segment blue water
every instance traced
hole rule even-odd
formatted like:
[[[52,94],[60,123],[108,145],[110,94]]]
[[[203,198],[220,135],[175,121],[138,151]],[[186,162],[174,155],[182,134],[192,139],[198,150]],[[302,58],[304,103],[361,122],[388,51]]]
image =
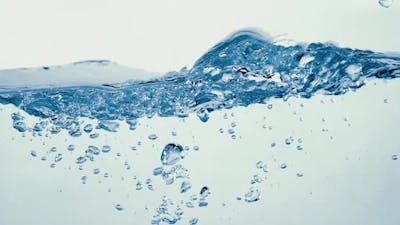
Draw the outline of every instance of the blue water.
[[[31,115],[47,119],[34,127],[26,127],[20,115],[13,115],[14,127],[20,131],[31,130],[38,133],[48,128],[51,133],[57,133],[62,129],[67,129],[71,136],[81,136],[82,129],[77,122],[77,117],[87,117],[99,120],[97,128],[115,132],[120,125],[114,120],[124,120],[129,124],[131,129],[135,129],[137,119],[146,116],[150,118],[156,115],[167,117],[171,116],[186,117],[191,113],[196,113],[201,121],[206,122],[210,117],[209,113],[216,110],[259,103],[267,103],[270,98],[281,98],[285,100],[292,96],[309,98],[318,93],[330,95],[338,95],[362,87],[368,79],[392,79],[400,76],[400,57],[387,55],[370,51],[338,47],[332,44],[316,43],[295,45],[287,47],[276,44],[253,31],[239,31],[215,46],[194,63],[194,68],[171,72],[157,79],[100,86],[85,86],[56,88],[4,90],[0,94],[0,103],[5,104],[11,103]]]
[[[326,160],[317,165],[331,165],[332,170],[329,179],[340,179],[332,175],[341,170],[334,165],[344,158],[348,163],[349,153],[354,159],[365,150],[343,151],[343,147],[362,146],[347,128],[353,126],[358,136],[373,138],[363,133],[374,134],[374,129],[383,128],[360,116],[362,122],[350,122],[348,117],[358,113],[357,109],[339,111],[340,121],[328,115],[337,115],[333,108],[301,115],[305,107],[303,103],[293,107],[290,98],[298,100],[324,96],[337,97],[351,91],[356,91],[368,83],[400,77],[400,57],[371,51],[337,47],[332,44],[317,43],[283,46],[253,31],[238,31],[213,47],[195,62],[193,68],[170,72],[157,79],[93,86],[81,86],[38,88],[12,88],[0,90],[0,104],[11,104],[25,113],[14,111],[11,115],[12,127],[26,139],[28,133],[32,134],[29,144],[39,142],[47,150],[33,148],[26,151],[30,158],[49,163],[50,168],[60,168],[66,162],[65,170],[71,171],[71,163],[81,172],[80,183],[87,185],[99,177],[99,184],[107,185],[107,192],[112,193],[112,183],[132,181],[128,188],[139,192],[148,191],[162,195],[161,201],[157,204],[143,200],[134,203],[147,211],[151,208],[152,215],[149,219],[146,213],[134,215],[153,224],[196,224],[207,218],[187,217],[187,210],[216,209],[216,199],[223,199],[218,205],[233,214],[224,224],[242,224],[241,219],[251,221],[236,211],[236,202],[241,202],[254,206],[264,198],[266,184],[270,185],[269,193],[282,184],[274,184],[274,174],[282,174],[280,180],[290,172],[292,177],[302,180],[318,172],[320,168],[309,170],[304,174],[305,165],[294,161],[312,154]],[[126,122],[133,134],[144,124],[143,119],[166,119],[165,117],[177,119],[186,123],[180,130],[164,121],[158,122],[156,129],[144,136],[137,137],[123,131]],[[372,111],[395,116],[395,109],[378,105],[375,98],[363,100],[375,106],[368,108]],[[258,104],[269,113],[275,110],[285,118],[260,111],[234,114],[228,110],[237,110],[242,106],[253,109]],[[139,171],[140,158],[132,163],[133,158],[143,153],[144,148],[158,156],[145,160],[146,171]],[[236,191],[232,180],[240,180],[246,176],[245,188],[240,194],[232,195],[232,190]],[[110,209],[121,213],[131,210],[128,203],[116,201]],[[120,177],[112,166],[115,160],[128,172]],[[121,150],[124,137],[129,139],[131,156]],[[334,160],[325,157],[324,149],[335,148]],[[187,121],[194,113],[205,127]],[[392,154],[383,156],[390,161],[397,161],[399,154],[391,150]],[[318,184],[312,184],[305,197],[313,196],[313,187],[318,195]],[[326,102],[321,99],[321,108],[338,100],[332,98]],[[57,144],[62,144],[64,149],[46,146],[53,141]],[[323,125],[304,122],[315,117]],[[271,152],[267,157],[255,152],[266,149]],[[384,146],[380,139],[366,145]],[[307,141],[315,143],[319,151],[307,146]],[[357,176],[348,176],[357,188]],[[101,64],[105,61],[88,61],[80,63]],[[385,98],[379,104],[390,105],[391,101]],[[229,164],[230,157],[238,157],[233,165]],[[281,132],[279,127],[289,126],[289,131]],[[371,123],[371,129],[359,125],[364,123]],[[254,172],[248,177],[243,167]],[[239,217],[239,222],[231,223],[234,216]],[[293,192],[303,187],[296,183]],[[283,109],[285,100],[291,110]],[[269,121],[266,115],[280,119]],[[38,118],[32,124],[27,117]],[[171,191],[183,197],[166,194]],[[247,212],[264,212],[262,207],[257,210]],[[296,118],[295,123],[289,118],[288,114]],[[387,154],[388,149],[380,150],[381,154]],[[151,198],[144,193],[140,199]],[[167,138],[163,129],[170,130]],[[306,126],[298,132],[295,127]],[[317,164],[310,157],[309,164]],[[313,175],[325,179],[324,174]],[[355,159],[351,168],[357,168]],[[90,216],[98,213],[88,210]],[[63,133],[67,133],[70,139],[64,138]],[[253,223],[264,224],[262,219]],[[389,137],[395,132],[384,133]],[[365,167],[360,170],[372,172]],[[282,204],[277,200],[273,206]],[[280,155],[291,154],[291,158]],[[224,128],[223,121],[229,121]],[[347,189],[339,193],[351,192]],[[274,199],[266,194],[268,200]],[[274,131],[280,134],[274,137]],[[335,144],[335,138],[341,141]],[[202,176],[193,177],[193,173]],[[364,185],[364,181],[358,183]]]

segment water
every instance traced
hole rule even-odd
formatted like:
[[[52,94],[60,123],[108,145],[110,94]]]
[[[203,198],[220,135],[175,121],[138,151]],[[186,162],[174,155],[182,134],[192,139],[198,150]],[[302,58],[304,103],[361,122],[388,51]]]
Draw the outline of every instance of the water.
[[[0,197],[8,204],[0,204],[0,219],[15,224],[27,224],[22,216],[16,216],[15,212],[26,216],[31,224],[51,224],[58,218],[63,218],[60,224],[163,224],[293,224],[292,218],[296,218],[296,224],[313,224],[323,221],[328,224],[380,224],[384,220],[388,224],[396,224],[399,199],[396,194],[400,186],[398,128],[400,121],[400,79],[400,57],[370,51],[339,48],[331,44],[314,43],[305,45],[280,46],[252,31],[244,31],[235,34],[215,46],[198,60],[192,68],[169,73],[160,78],[147,81],[137,81],[101,86],[2,89],[0,93],[1,111],[1,153],[5,159],[1,164],[1,176]],[[48,216],[44,217],[41,211],[44,207]],[[30,199],[24,204],[18,204],[23,199]]]

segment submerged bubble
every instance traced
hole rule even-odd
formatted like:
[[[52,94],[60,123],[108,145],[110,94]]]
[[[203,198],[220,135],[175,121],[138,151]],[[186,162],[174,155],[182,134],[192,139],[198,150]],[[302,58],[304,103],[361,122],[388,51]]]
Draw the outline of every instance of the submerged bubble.
[[[31,156],[36,157],[37,155],[36,151],[34,150],[31,151]]]
[[[392,156],[392,160],[398,160],[399,158],[400,157],[396,154],[393,154]]]
[[[255,189],[254,187],[251,187],[249,191],[245,194],[244,199],[247,202],[255,202],[259,200],[260,200],[261,193],[259,189]]]
[[[192,202],[189,201],[185,203],[186,207],[189,208],[194,208],[194,206]]]
[[[123,211],[124,209],[122,205],[120,204],[116,204],[115,207],[116,210],[119,211]]]
[[[139,180],[136,184],[136,190],[142,190],[143,186],[141,182]]]
[[[69,145],[68,145],[67,149],[68,151],[72,151],[75,150],[75,145],[71,144]]]
[[[201,198],[205,198],[209,196],[211,193],[209,190],[210,189],[206,186],[203,186],[200,191],[200,196]]]
[[[98,129],[102,129],[110,132],[117,132],[117,130],[119,127],[119,123],[115,121],[107,120],[103,120],[99,122],[97,126]]]
[[[60,162],[62,159],[62,153],[61,155],[60,153],[56,155],[54,161],[56,162]]]
[[[263,168],[264,164],[262,161],[258,161],[256,164],[256,168],[260,169]]]
[[[177,163],[180,160],[184,158],[183,152],[183,148],[182,146],[178,144],[170,143],[171,144],[167,144],[164,148],[161,155],[161,163],[164,165],[173,165]]]
[[[98,138],[99,137],[99,133],[92,133],[92,135],[91,133],[89,137],[92,139]]]
[[[199,206],[200,207],[204,207],[208,206],[208,202],[206,202],[203,200],[199,201],[198,207]]]
[[[295,175],[297,175],[297,177],[303,177],[303,173],[301,172],[299,172]]]
[[[189,225],[196,225],[198,223],[198,219],[196,218],[191,218],[193,219],[189,220]]]
[[[186,181],[183,181],[180,188],[180,192],[183,193],[187,192],[192,186],[190,182]]]
[[[260,175],[256,174],[258,175],[254,175],[252,178],[250,183],[253,184],[257,183],[261,183],[263,180]]]
[[[86,160],[86,157],[81,156],[76,159],[76,164],[84,164],[82,163],[86,162],[87,158]]]
[[[362,70],[361,66],[356,64],[352,64],[350,65],[345,69],[346,73],[350,76],[350,78],[354,81],[358,79],[359,79],[360,75],[360,74]]]
[[[163,171],[163,168],[162,167],[158,167],[153,170],[153,175],[156,176],[161,175]]]
[[[93,174],[95,174],[95,175],[100,173],[100,169],[96,168],[93,170]]]
[[[201,109],[197,111],[197,115],[199,119],[203,122],[207,122],[209,119],[209,115],[206,109]]]
[[[148,139],[151,140],[155,140],[159,137],[155,134],[152,134],[148,136]]]
[[[92,124],[89,124],[85,125],[83,129],[84,131],[84,132],[88,133],[92,132],[93,128],[93,125]]]
[[[293,138],[291,137],[285,139],[285,144],[288,145],[292,144],[293,140]]]
[[[391,7],[393,3],[393,0],[378,0],[378,2],[382,7],[387,8]]]
[[[82,176],[81,179],[82,184],[86,184],[87,180],[87,176]]]
[[[16,130],[20,132],[24,132],[28,129],[25,123],[26,122],[19,121],[15,121],[13,124],[13,126]]]
[[[103,153],[107,153],[111,151],[111,147],[109,145],[106,145],[102,146],[102,151]]]

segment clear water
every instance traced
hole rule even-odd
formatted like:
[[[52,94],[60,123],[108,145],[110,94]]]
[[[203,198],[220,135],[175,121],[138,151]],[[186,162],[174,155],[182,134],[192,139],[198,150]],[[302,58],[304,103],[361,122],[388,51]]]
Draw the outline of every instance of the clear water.
[[[283,224],[397,224],[400,199],[398,195],[400,173],[398,156],[400,152],[398,125],[400,121],[400,80],[400,57],[370,51],[341,48],[330,44],[314,43],[306,45],[284,46],[267,39],[252,31],[240,31],[215,46],[198,60],[192,68],[169,73],[157,79],[100,86],[84,86],[40,88],[7,88],[0,91],[1,153],[0,175],[2,182],[0,189],[0,224]]]

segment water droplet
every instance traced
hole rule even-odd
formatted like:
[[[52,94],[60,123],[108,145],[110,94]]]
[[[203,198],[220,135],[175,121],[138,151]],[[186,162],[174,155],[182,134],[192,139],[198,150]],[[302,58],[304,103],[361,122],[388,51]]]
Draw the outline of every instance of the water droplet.
[[[148,136],[148,139],[151,140],[155,140],[159,137],[155,134],[152,134]]]
[[[382,7],[387,8],[391,7],[393,3],[393,0],[379,0],[378,2]]]
[[[244,199],[247,202],[255,202],[259,200],[260,200],[261,193],[260,190],[256,189],[253,187],[251,187],[249,191],[245,194]]]
[[[116,204],[115,207],[116,210],[119,211],[123,211],[124,209],[122,205],[120,204]]]
[[[180,160],[184,158],[184,155],[182,154],[183,150],[183,148],[181,145],[172,143],[168,143],[164,148],[161,155],[161,163],[164,165],[173,165],[175,164]]]

